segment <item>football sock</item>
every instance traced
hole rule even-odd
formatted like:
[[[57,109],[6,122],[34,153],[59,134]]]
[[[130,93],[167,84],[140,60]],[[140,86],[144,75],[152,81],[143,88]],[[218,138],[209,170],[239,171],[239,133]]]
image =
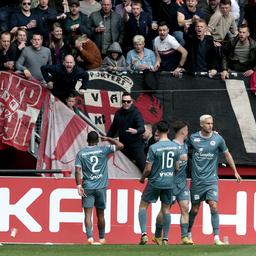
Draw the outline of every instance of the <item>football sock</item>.
[[[211,213],[211,221],[213,229],[214,236],[215,235],[219,235],[219,216],[218,211],[214,211],[212,212]]]
[[[170,226],[171,220],[171,216],[168,212],[168,214],[163,214],[163,237],[164,239],[168,239],[168,237]]]
[[[162,234],[163,224],[160,224],[156,223],[155,237],[161,237]]]
[[[141,233],[146,233],[146,229],[147,217],[146,209],[142,208],[143,209],[139,209],[138,218],[139,218],[139,222],[141,230]]]
[[[188,232],[188,228],[189,224],[187,223],[182,223],[180,224],[181,232],[181,237],[187,236]]]
[[[104,239],[105,235],[105,229],[99,229],[99,239]]]
[[[193,214],[195,213],[191,211],[189,213],[189,221],[188,232],[191,232],[191,230],[193,226],[196,215],[197,214]]]
[[[86,231],[87,237],[88,238],[92,237],[92,228],[90,227],[86,227]]]

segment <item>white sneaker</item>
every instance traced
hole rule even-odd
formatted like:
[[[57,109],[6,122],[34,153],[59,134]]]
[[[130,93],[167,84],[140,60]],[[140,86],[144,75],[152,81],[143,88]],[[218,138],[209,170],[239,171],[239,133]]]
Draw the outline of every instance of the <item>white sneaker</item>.
[[[100,239],[99,238],[99,243],[103,245],[104,244],[106,244],[106,239],[104,238]]]
[[[89,237],[91,238],[88,238],[87,242],[89,243],[87,244],[91,244],[90,245],[94,243],[94,241],[93,237]]]

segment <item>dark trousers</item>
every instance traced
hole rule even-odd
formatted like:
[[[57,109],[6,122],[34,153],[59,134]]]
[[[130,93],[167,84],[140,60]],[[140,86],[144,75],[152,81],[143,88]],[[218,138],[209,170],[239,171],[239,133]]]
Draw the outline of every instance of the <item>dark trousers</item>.
[[[144,147],[143,145],[135,147],[130,147],[126,145],[122,151],[141,171],[142,173],[145,167],[146,160],[146,156],[144,151]]]

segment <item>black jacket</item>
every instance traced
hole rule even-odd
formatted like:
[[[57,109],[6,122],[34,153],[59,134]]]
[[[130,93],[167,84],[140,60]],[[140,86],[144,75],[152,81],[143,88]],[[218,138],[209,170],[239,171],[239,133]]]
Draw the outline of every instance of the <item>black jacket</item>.
[[[250,69],[256,70],[256,43],[253,39],[249,38],[249,49],[250,47],[248,62],[243,64],[242,64],[238,61],[234,61],[235,48],[239,40],[238,36],[236,37],[231,39],[224,48],[223,51],[224,52],[222,60],[222,70],[228,70],[229,68],[239,72],[243,72]]]
[[[207,65],[204,70],[197,70],[198,65],[197,62],[198,51],[199,39],[195,36],[197,35],[188,35],[185,37],[186,43],[185,49],[186,48],[188,52],[188,58],[185,65],[186,68],[189,73],[208,71],[212,69],[217,69],[218,65],[217,64],[217,59],[216,48],[215,48],[212,36],[210,36],[206,35],[204,38],[206,47],[205,58],[207,61]]]
[[[75,90],[76,83],[80,78],[82,81],[82,86],[85,90],[89,77],[88,73],[78,66],[74,67],[71,73],[67,73],[66,69],[64,65],[57,64],[55,65],[45,65],[41,67],[41,71],[44,78],[47,83],[51,81],[54,83],[52,91],[53,94],[57,97],[64,102],[68,95]]]
[[[130,109],[126,110],[122,108],[117,111],[114,117],[113,123],[112,124],[107,134],[107,136],[112,137],[116,137],[118,136],[120,141],[126,146],[124,147],[128,147],[145,146],[143,145],[142,134],[143,134],[145,130],[144,125],[144,121],[141,114],[137,108],[133,105],[132,105]],[[137,129],[137,134],[131,134],[125,131],[129,128],[132,128]]]

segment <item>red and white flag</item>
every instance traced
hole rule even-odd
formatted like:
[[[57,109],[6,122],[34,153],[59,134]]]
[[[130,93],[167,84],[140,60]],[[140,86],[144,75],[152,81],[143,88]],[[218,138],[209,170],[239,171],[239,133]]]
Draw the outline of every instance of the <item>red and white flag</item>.
[[[39,149],[37,164],[37,169],[68,169],[72,170],[72,176],[74,176],[74,165],[77,152],[87,145],[87,135],[89,131],[94,130],[91,126],[83,120],[59,100],[52,95],[48,94],[46,98],[44,112],[40,146]],[[110,156],[108,163],[109,177],[122,179],[123,178],[140,178],[141,173],[137,167],[126,157],[120,152],[118,152]]]
[[[29,80],[23,78],[12,72],[2,72],[0,74],[0,149],[2,149],[9,145],[23,151],[27,151],[28,149],[32,131],[38,116],[45,97],[46,91],[37,81]]]

